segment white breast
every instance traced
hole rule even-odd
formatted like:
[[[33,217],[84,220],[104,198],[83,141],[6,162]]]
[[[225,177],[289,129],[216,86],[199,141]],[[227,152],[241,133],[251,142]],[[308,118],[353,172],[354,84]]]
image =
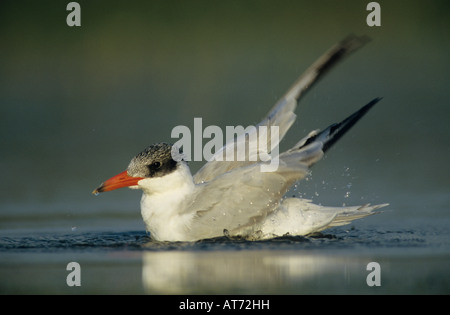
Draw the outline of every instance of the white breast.
[[[195,186],[193,179],[188,166],[184,162],[180,162],[175,171],[162,177],[148,178],[139,181],[138,185],[143,191],[143,195],[141,201],[141,213],[147,229],[151,234],[152,238],[163,241],[180,241],[187,240],[187,230],[194,213],[183,213],[186,197],[193,193]]]

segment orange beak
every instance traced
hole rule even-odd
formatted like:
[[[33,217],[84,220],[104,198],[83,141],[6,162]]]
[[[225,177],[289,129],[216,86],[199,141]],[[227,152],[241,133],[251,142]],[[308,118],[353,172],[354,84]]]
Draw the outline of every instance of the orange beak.
[[[137,185],[138,181],[142,180],[144,178],[138,177],[132,177],[128,175],[127,171],[124,171],[111,178],[107,180],[103,183],[96,189],[92,192],[95,196],[102,192],[114,190],[119,188],[133,186]]]

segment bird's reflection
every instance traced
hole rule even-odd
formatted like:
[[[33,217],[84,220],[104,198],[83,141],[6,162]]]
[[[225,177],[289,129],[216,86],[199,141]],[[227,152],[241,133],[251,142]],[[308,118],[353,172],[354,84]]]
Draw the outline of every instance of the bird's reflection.
[[[325,277],[330,274],[343,279],[347,270],[359,262],[346,258],[332,257],[325,255],[310,254],[281,251],[250,251],[181,251],[147,252],[143,254],[143,284],[147,293],[154,294],[223,294],[227,293],[240,294],[267,294],[300,293],[302,287],[313,281],[320,281],[321,277]]]

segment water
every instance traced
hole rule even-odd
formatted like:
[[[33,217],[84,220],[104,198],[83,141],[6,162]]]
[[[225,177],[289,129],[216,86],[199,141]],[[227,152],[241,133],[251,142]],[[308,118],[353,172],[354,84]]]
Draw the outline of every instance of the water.
[[[436,222],[429,220],[430,226],[420,225],[408,228],[396,227],[386,229],[368,224],[338,228],[310,237],[281,237],[276,239],[254,242],[223,237],[195,242],[153,242],[143,230],[115,232],[109,231],[85,231],[78,229],[67,231],[54,230],[46,232],[16,231],[3,232],[0,238],[0,293],[39,294],[446,294],[450,292],[450,273],[447,268],[450,257],[450,235],[447,222]],[[81,287],[70,287],[66,284],[67,264],[74,261],[81,265]],[[378,262],[381,268],[381,287],[371,287],[367,285],[366,278],[370,272],[366,269],[369,262]]]
[[[344,7],[339,1],[293,1],[279,6],[277,1],[264,1],[264,5],[233,0],[224,2],[181,1],[175,5],[163,1],[109,2],[108,6],[92,1],[81,3],[82,27],[72,29],[65,24],[65,6],[43,1],[3,1],[0,13],[0,135],[0,293],[47,294],[164,294],[168,293],[321,294],[446,294],[450,293],[450,224],[449,119],[450,115],[449,74],[448,5],[447,1],[381,3],[382,27],[368,27],[365,22],[367,1],[347,1]],[[312,170],[310,175],[289,193],[329,206],[390,203],[381,213],[312,237],[287,237],[268,241],[252,242],[222,238],[191,243],[167,243],[150,241],[139,213],[139,192],[120,190],[95,196],[90,192],[106,179],[124,170],[132,157],[153,142],[170,141],[171,130],[178,125],[192,126],[195,117],[202,117],[204,126],[255,125],[307,66],[327,48],[350,33],[369,35],[374,40],[329,73],[302,101],[297,119],[280,150],[287,149],[310,131],[341,120],[375,97],[384,97]],[[70,261],[81,265],[81,287],[69,287],[66,282]],[[380,263],[381,287],[369,287],[366,281],[370,261]],[[190,163],[194,172],[201,163]]]

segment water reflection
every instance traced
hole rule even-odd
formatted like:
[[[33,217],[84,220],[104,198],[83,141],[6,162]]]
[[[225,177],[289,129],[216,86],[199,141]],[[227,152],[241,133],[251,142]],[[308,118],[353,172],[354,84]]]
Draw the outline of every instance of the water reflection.
[[[278,252],[270,251],[229,251],[199,252],[171,251],[169,252],[147,252],[143,254],[143,284],[146,292],[152,294],[266,294],[301,293],[310,292],[316,284],[323,283],[325,277],[327,282],[338,289],[343,283],[348,283],[351,279],[357,277],[358,282],[365,283],[365,276],[349,276],[360,270],[365,269],[366,262],[356,259],[323,255],[282,251]]]

